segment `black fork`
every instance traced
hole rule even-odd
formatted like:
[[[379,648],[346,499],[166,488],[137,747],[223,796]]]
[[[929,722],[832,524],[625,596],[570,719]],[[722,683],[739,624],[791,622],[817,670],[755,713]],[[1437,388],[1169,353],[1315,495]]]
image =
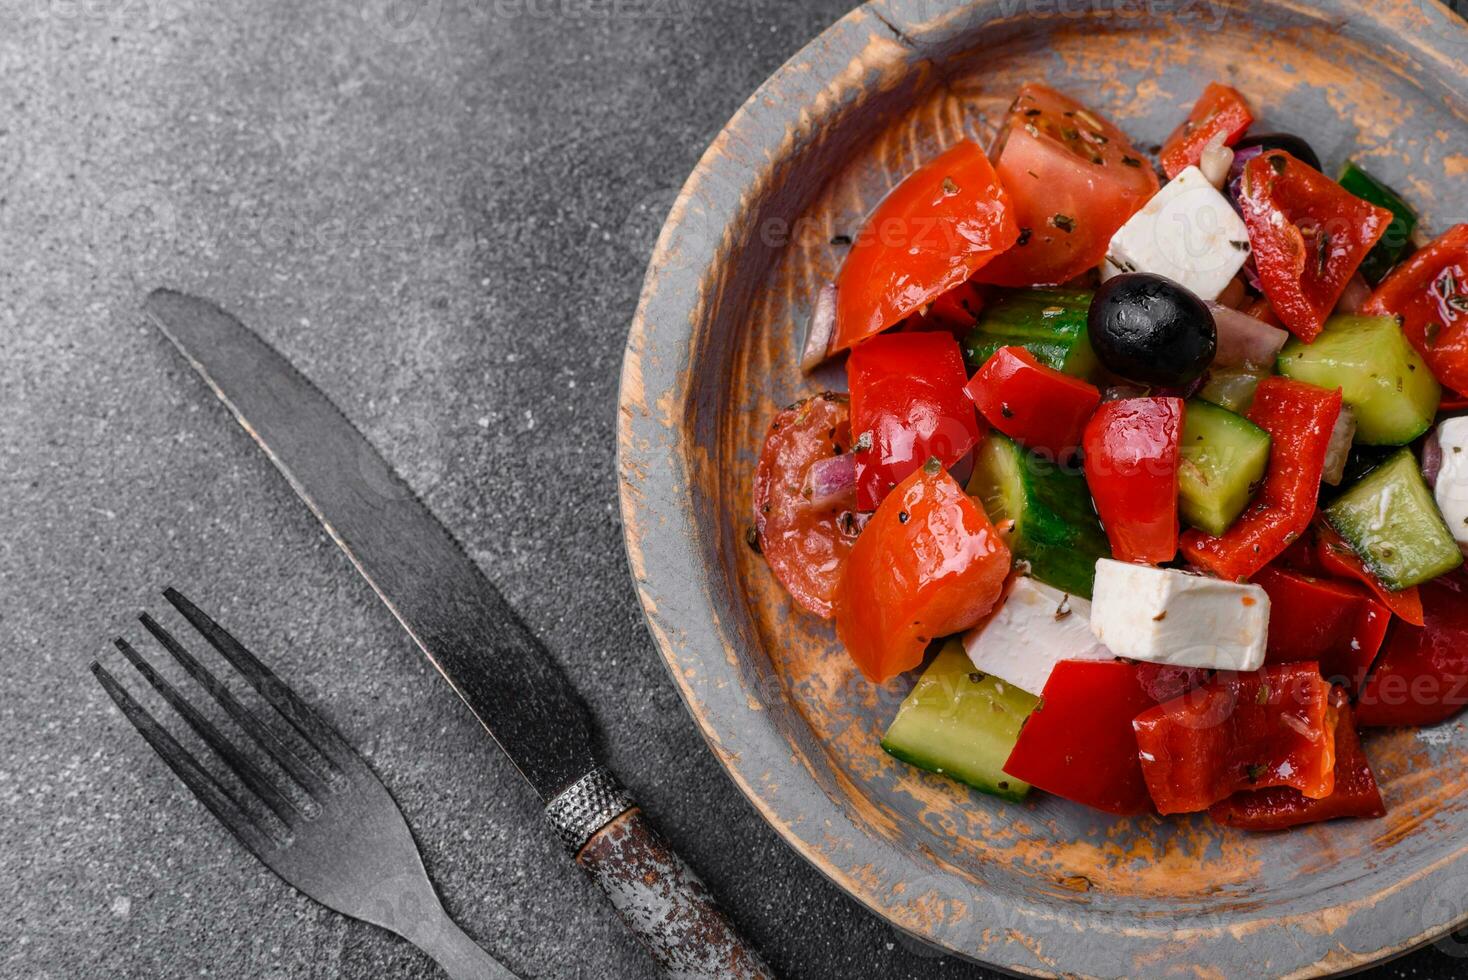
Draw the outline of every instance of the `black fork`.
[[[257,713],[246,706],[166,629],[145,613],[140,623],[272,762],[273,767],[258,763],[206,717],[123,639],[114,640],[118,650],[236,777],[247,792],[242,794],[215,777],[148,712],[99,661],[90,669],[125,716],[189,789],[251,853],[291,886],[331,909],[396,933],[428,954],[455,980],[514,980],[514,975],[484,951],[449,918],[430,883],[410,831],[394,799],[356,751],[237,640],[175,589],[163,595],[274,710]],[[309,751],[294,749],[289,729]]]

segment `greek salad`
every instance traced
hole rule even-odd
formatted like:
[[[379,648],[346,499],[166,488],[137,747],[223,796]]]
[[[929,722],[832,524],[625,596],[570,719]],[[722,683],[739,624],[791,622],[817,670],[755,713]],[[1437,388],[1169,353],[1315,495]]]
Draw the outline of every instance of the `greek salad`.
[[[990,148],[963,139],[904,178],[849,238],[837,278],[817,295],[801,363],[806,371],[843,357],[849,393],[817,392],[775,415],[758,459],[749,541],[798,607],[833,624],[856,669],[875,685],[908,675],[913,683],[881,742],[900,761],[1016,802],[1034,789],[1115,814],[1205,812],[1226,825],[1259,831],[1386,812],[1359,729],[1442,723],[1468,701],[1468,413],[1468,270],[1468,223],[1428,237],[1409,203],[1352,159],[1329,176],[1308,142],[1293,134],[1254,131],[1254,111],[1239,90],[1214,82],[1164,144],[1146,153],[1100,113],[1041,83],[1022,86]]]

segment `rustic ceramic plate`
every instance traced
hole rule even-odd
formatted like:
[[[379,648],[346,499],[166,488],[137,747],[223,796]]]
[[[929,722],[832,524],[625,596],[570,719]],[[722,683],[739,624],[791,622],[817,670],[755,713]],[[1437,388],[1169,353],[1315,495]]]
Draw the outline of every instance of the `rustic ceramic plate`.
[[[1244,835],[1199,820],[1113,819],[1038,793],[1025,805],[1007,805],[888,759],[877,742],[906,685],[871,686],[859,678],[826,624],[796,611],[745,541],[755,454],[775,408],[841,378],[805,380],[796,366],[804,325],[815,290],[835,274],[844,252],[831,238],[856,232],[866,211],[902,176],[964,133],[985,137],[1022,80],[1042,79],[1102,109],[1144,145],[1159,143],[1209,79],[1229,80],[1249,95],[1267,126],[1304,134],[1333,169],[1349,153],[1408,195],[1434,231],[1468,215],[1468,30],[1435,0],[1226,3],[1222,0],[894,0],[861,6],[817,38],[761,87],[715,140],[677,199],[653,257],[625,357],[620,410],[620,491],[630,564],[653,635],[699,727],[740,788],[787,841],[847,892],[904,931],[956,954],[1018,972],[1089,975],[1317,975],[1355,969],[1437,938],[1468,917],[1468,786],[1463,725],[1381,733],[1367,743],[1391,811],[1383,820],[1332,823],[1274,835]]]

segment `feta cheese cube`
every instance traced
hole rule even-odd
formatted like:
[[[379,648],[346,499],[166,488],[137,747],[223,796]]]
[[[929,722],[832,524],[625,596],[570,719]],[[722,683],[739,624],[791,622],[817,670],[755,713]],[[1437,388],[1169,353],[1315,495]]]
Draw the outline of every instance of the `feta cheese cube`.
[[[1435,499],[1447,526],[1464,553],[1468,555],[1468,416],[1447,419],[1438,426],[1437,437],[1441,449],[1442,461],[1435,487]]]
[[[1099,559],[1089,625],[1094,636],[1118,656],[1157,663],[1241,671],[1256,671],[1264,662],[1270,607],[1269,597],[1259,585],[1236,583],[1170,569]]]
[[[1205,300],[1215,300],[1240,270],[1250,253],[1247,228],[1225,197],[1211,184],[1197,166],[1190,166],[1169,182],[1112,236],[1102,274],[1109,276],[1121,272],[1149,272],[1174,280]]]
[[[1114,655],[1093,637],[1089,623],[1091,603],[1060,591],[1026,576],[1018,576],[1009,584],[1004,600],[990,617],[963,636],[964,647],[976,669],[998,678],[1039,697],[1056,663],[1068,659],[1111,659]]]

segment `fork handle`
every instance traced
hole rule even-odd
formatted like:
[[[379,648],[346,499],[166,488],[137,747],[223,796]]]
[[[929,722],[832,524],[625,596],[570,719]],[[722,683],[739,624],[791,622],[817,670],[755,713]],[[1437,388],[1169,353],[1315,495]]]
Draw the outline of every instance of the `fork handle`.
[[[547,815],[575,857],[577,864],[597,883],[667,977],[682,980],[774,980],[773,973],[720,909],[705,886],[650,824],[610,772],[598,767],[581,778],[547,806]]]

